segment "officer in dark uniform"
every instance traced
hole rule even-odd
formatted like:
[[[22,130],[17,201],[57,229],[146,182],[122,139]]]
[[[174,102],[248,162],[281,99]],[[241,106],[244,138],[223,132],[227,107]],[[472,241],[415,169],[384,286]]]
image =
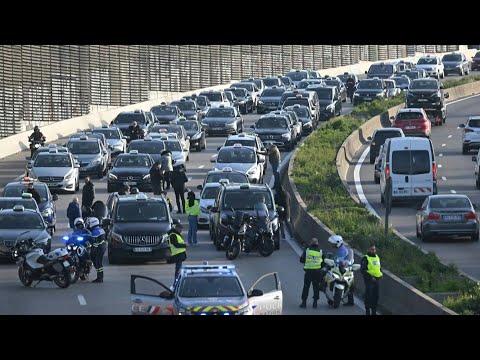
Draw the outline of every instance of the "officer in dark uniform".
[[[304,251],[300,258],[300,262],[304,264],[304,269],[305,273],[304,278],[304,285],[302,293],[302,302],[300,305],[301,308],[306,308],[306,302],[308,297],[310,285],[311,283],[313,287],[313,308],[317,308],[317,304],[319,297],[320,290],[321,272],[321,267],[323,260],[322,251],[319,247],[318,239],[312,238],[308,247]]]
[[[40,204],[41,200],[41,197],[37,190],[35,189],[33,184],[31,182],[28,186],[28,190],[27,188],[26,192],[32,194],[33,199],[37,202],[37,205]]]
[[[142,129],[140,127],[136,121],[134,121],[129,127],[130,136],[130,140],[142,139],[144,138],[144,134]]]
[[[103,266],[103,257],[106,250],[106,235],[104,230],[100,226],[99,220],[95,217],[92,217],[87,220],[88,224],[88,227],[91,232],[92,248],[91,256],[95,267],[97,272],[97,278],[92,283],[102,283],[104,275]]]

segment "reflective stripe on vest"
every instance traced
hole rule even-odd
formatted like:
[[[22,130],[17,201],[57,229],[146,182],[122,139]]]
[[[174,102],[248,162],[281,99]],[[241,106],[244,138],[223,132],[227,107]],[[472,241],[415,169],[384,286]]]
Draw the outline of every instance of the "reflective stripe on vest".
[[[306,252],[306,256],[305,260],[304,269],[311,269],[309,270],[316,269],[320,269],[322,264],[322,251],[320,250],[318,251],[307,248]]]
[[[168,241],[172,257],[173,256],[174,256],[181,253],[186,251],[186,248],[176,248],[170,241],[170,236],[169,234]],[[175,233],[173,234],[177,237],[177,242],[180,244],[184,244],[184,242],[183,238],[179,235]]]
[[[199,202],[198,200],[194,200],[194,202],[193,206],[190,207],[189,205],[189,201],[186,201],[185,205],[185,209],[188,216],[198,216],[200,213],[200,209]]]
[[[381,268],[380,261],[380,260],[377,254],[375,257],[371,257],[367,255],[366,254],[367,262],[367,273],[376,278],[378,278],[382,276],[383,275],[380,269]]]

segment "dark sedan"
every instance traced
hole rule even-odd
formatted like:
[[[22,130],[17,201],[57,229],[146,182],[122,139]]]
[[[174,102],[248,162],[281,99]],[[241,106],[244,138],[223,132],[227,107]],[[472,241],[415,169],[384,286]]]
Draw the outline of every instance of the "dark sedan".
[[[176,120],[181,116],[181,112],[179,108],[177,106],[173,105],[168,105],[164,104],[166,105],[161,105],[152,107],[150,110],[156,117],[158,121],[159,124],[167,124],[171,122],[172,121]]]
[[[182,99],[178,101],[174,101],[169,104],[172,106],[177,106],[183,114],[184,117],[189,120],[199,120],[199,114],[200,108],[199,108],[194,100],[187,100],[183,98]]]
[[[464,237],[468,236],[473,241],[479,241],[479,226],[478,217],[476,213],[477,206],[472,204],[470,200],[466,195],[452,194],[444,195],[432,195],[427,197],[416,213],[416,235],[425,242],[429,241],[433,236],[449,236]]]
[[[242,88],[233,87],[231,88],[225,89],[226,93],[228,91],[232,92],[235,96],[238,104],[238,108],[241,114],[245,114],[253,112],[254,107],[254,103],[252,98],[246,89]]]
[[[274,86],[275,87],[265,89],[261,94],[257,106],[257,114],[263,114],[267,112],[277,110],[280,104],[280,100],[283,94],[286,90],[282,87],[278,87]]]
[[[153,161],[150,155],[138,153],[136,150],[132,150],[131,153],[119,155],[114,163],[108,176],[107,191],[112,192],[117,191],[125,185],[133,186],[139,188],[140,191],[151,191],[152,189],[149,172],[152,165],[153,165]]]
[[[197,121],[189,120],[179,120],[174,123],[183,126],[187,134],[190,138],[190,150],[194,147],[197,151],[201,151],[202,149],[206,149],[206,138],[205,131],[201,127]]]

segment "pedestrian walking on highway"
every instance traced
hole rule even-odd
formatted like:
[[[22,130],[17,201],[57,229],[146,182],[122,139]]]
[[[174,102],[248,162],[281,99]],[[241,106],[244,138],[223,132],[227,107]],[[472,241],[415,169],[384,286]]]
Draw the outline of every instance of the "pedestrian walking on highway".
[[[174,169],[171,175],[171,183],[175,193],[176,202],[177,206],[177,213],[185,213],[185,183],[188,182],[188,177],[187,177],[183,167],[178,166],[174,168]]]
[[[322,251],[319,247],[318,239],[312,238],[306,249],[305,249],[300,258],[300,262],[304,264],[304,284],[302,294],[302,302],[300,305],[301,308],[306,308],[306,300],[307,302],[310,286],[311,284],[313,288],[313,308],[317,308],[317,303],[319,299],[321,275],[321,268],[323,260],[322,255]]]
[[[95,268],[97,273],[97,278],[91,282],[96,283],[102,283],[104,278],[103,259],[104,254],[106,250],[106,235],[104,229],[100,225],[98,218],[94,217],[90,217],[87,223],[88,227],[92,234],[90,237],[92,244],[91,257]]]
[[[174,287],[176,282],[178,275],[182,266],[183,261],[185,261],[187,257],[186,250],[186,245],[181,235],[183,227],[181,223],[177,220],[170,231],[167,233],[169,234],[168,241],[171,253],[171,256],[167,259],[167,263],[170,264],[176,263],[175,264]]]
[[[271,164],[273,176],[274,176],[274,189],[276,189],[280,187],[280,183],[279,168],[281,161],[281,156],[280,152],[278,148],[275,144],[271,144],[268,150],[268,155],[270,164]]]
[[[88,176],[84,178],[85,184],[82,189],[82,216],[84,217],[89,216],[92,204],[93,204],[95,197],[95,187],[89,176]]]
[[[163,174],[162,189],[165,190],[169,190],[170,188],[170,184],[171,176],[173,169],[173,164],[172,159],[171,152],[167,150],[166,150],[161,153],[161,167],[164,173]]]
[[[163,180],[162,170],[160,164],[160,160],[157,160],[152,166],[149,172],[150,176],[150,180],[152,187],[154,196],[155,195],[160,195],[162,190],[162,178]]]
[[[69,220],[69,225],[70,229],[74,229],[75,227],[74,223],[75,219],[83,217],[82,216],[81,211],[79,203],[79,199],[75,196],[72,201],[72,202],[69,203],[67,210],[67,217]]]
[[[197,239],[198,217],[200,213],[200,209],[199,202],[195,197],[195,193],[193,191],[189,191],[187,197],[187,201],[185,205],[185,209],[188,216],[189,225],[188,238],[188,244],[197,244]]]
[[[377,315],[376,313],[379,295],[379,282],[383,275],[381,271],[380,259],[376,252],[376,248],[373,243],[368,249],[366,254],[361,260],[361,271],[363,275],[365,284],[365,303],[366,315]]]

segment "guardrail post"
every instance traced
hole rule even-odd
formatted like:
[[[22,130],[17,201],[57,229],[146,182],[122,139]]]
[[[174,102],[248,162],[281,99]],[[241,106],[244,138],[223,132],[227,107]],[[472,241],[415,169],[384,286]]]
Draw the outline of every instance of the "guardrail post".
[[[384,234],[385,239],[386,241],[388,237],[389,221],[389,216],[391,212],[392,204],[392,185],[390,176],[387,180],[387,182],[385,192],[385,208],[386,206],[385,213],[385,218],[384,225],[385,223]]]

